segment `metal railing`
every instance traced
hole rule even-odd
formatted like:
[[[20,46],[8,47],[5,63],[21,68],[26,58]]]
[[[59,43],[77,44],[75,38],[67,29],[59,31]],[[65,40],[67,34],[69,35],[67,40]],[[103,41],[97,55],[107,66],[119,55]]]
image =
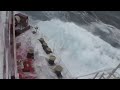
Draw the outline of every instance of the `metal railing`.
[[[5,24],[4,37],[4,48],[5,46],[4,51],[4,68],[3,72],[4,70],[3,75],[4,77],[2,78],[7,79],[11,79],[11,76],[15,76],[13,77],[17,78],[17,71],[16,56],[16,50],[15,35],[15,25],[14,16],[14,12],[12,11],[6,11],[6,20]]]
[[[115,68],[111,68],[97,71],[89,74],[84,75],[80,76],[82,75],[76,77],[75,79],[88,79],[86,78],[93,79],[103,79],[101,78],[107,79],[111,79],[112,76],[116,77],[117,74],[120,79],[120,75],[117,71],[118,68],[120,68],[120,64]],[[116,75],[115,76],[115,74],[116,74]],[[105,77],[104,78],[104,76],[105,76]],[[114,79],[114,78],[113,77],[113,79]]]
[[[5,27],[4,32],[4,58],[3,65],[4,63],[3,67],[4,65],[3,70],[3,77],[4,79],[8,79],[9,78],[8,73],[8,49],[9,45],[8,47],[9,43],[8,45],[9,41],[8,43],[9,38],[8,40],[9,36],[8,38],[9,32],[8,34],[9,29],[9,25],[8,22],[9,24],[8,15],[8,11],[6,11],[6,16],[5,25],[4,29]]]

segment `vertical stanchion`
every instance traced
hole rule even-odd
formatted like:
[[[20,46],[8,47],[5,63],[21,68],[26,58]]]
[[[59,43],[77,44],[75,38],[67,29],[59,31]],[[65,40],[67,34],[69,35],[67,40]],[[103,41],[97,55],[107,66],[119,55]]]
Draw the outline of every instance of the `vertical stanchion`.
[[[12,21],[12,25],[13,29],[12,27],[13,31],[13,50],[14,48],[13,52],[14,56],[13,54],[14,58],[13,56],[14,62],[14,74],[16,75],[14,75],[16,79],[18,78],[17,75],[17,68],[16,55],[16,45],[15,32],[15,22],[14,13],[15,12],[11,11],[11,15],[12,19],[11,17]]]
[[[103,72],[99,79],[101,79],[104,75],[104,74]]]
[[[99,73],[99,71],[94,77],[93,79],[95,79]]]

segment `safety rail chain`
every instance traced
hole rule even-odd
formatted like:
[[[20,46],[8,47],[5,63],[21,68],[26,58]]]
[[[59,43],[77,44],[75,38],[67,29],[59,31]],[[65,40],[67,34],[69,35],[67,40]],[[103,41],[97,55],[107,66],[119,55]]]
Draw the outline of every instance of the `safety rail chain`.
[[[6,11],[6,20],[5,24],[4,37],[5,38],[4,42],[5,46],[4,51],[4,68],[3,72],[4,70],[3,77],[5,79],[18,78],[17,75],[17,71],[16,56],[16,50],[15,35],[15,25],[14,16],[14,12],[12,11]]]

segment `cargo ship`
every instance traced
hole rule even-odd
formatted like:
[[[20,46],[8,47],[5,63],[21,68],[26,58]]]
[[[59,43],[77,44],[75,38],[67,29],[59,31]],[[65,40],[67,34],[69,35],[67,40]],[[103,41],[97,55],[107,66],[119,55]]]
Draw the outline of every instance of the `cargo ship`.
[[[120,64],[115,68],[104,70],[88,74],[89,75],[78,75],[78,77],[73,77],[67,68],[62,61],[60,57],[55,54],[54,52],[49,46],[47,42],[47,40],[42,33],[43,32],[39,33],[37,31],[39,30],[38,26],[33,25],[30,23],[29,16],[25,14],[16,12],[14,11],[3,11],[0,18],[1,35],[0,36],[2,37],[1,42],[2,44],[3,42],[3,46],[0,46],[1,47],[1,51],[0,52],[4,52],[1,55],[1,59],[3,59],[3,65],[0,65],[3,71],[0,75],[2,75],[1,78],[6,79],[82,79],[86,78],[91,79],[119,79],[120,77],[120,76],[116,71],[120,66]],[[37,42],[38,44],[39,42],[39,46],[35,47]]]
[[[47,43],[47,42],[44,37],[41,36],[37,38],[35,38],[33,37],[37,35],[38,26],[33,26],[29,24],[29,18],[27,15],[20,13],[16,13],[13,11],[6,11],[5,14],[6,15],[4,32],[5,42],[4,59],[3,62],[4,62],[3,75],[5,79],[54,79],[71,78],[66,74],[64,73],[68,72],[62,68],[64,67],[58,63],[57,59],[58,59],[53,52]],[[39,50],[43,56],[39,56],[34,49],[34,48],[31,42],[33,38],[33,41],[39,42],[40,46],[40,48]],[[60,73],[63,72],[64,74]],[[41,64],[38,64],[39,63]]]

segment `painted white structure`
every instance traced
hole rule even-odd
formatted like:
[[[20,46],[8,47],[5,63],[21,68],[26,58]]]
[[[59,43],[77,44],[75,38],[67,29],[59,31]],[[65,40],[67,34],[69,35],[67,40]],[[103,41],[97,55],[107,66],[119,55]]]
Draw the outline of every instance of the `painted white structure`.
[[[0,79],[3,79],[3,69],[4,61],[3,63],[4,57],[4,35],[5,25],[6,15],[6,11],[0,11]]]

